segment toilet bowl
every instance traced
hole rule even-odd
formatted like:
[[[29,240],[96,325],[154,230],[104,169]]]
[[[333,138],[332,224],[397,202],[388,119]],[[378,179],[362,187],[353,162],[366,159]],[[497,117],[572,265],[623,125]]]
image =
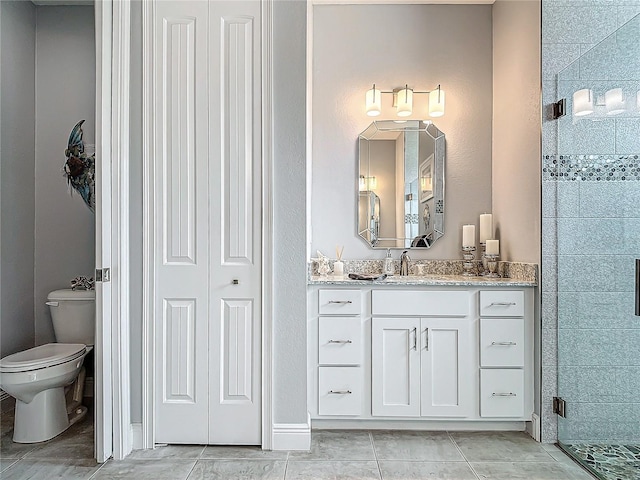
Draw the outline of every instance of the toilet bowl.
[[[16,399],[13,441],[20,443],[34,443],[48,440],[58,435],[84,416],[87,409],[79,404],[82,397],[82,384],[74,393],[73,401],[68,405],[65,396],[65,388],[73,383],[78,379],[77,383],[84,382],[84,373],[79,377],[86,354],[92,350],[95,336],[95,291],[55,290],[49,294],[47,304],[51,310],[54,331],[57,343],[50,343],[12,354],[0,360],[0,388]]]
[[[0,360],[0,385],[4,391],[16,399],[13,441],[20,443],[32,443],[46,441],[60,434],[70,426],[65,396],[65,387],[73,383],[77,377],[89,348],[83,344],[64,344],[50,343],[10,355]]]

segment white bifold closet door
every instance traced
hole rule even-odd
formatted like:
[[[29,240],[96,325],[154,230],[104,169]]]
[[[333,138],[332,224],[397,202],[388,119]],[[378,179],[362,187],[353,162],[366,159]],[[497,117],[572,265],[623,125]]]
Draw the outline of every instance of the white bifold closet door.
[[[155,152],[154,168],[155,254],[155,437],[155,443],[234,444],[261,444],[261,122],[260,1],[154,0],[154,54],[153,93]]]

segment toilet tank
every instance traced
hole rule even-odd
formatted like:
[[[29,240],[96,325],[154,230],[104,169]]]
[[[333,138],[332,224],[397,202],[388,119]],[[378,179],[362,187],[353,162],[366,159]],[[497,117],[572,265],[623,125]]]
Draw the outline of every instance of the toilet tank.
[[[47,298],[47,304],[50,309],[54,331],[57,343],[82,343],[86,345],[94,345],[95,337],[95,290],[80,290],[63,289],[50,292]]]

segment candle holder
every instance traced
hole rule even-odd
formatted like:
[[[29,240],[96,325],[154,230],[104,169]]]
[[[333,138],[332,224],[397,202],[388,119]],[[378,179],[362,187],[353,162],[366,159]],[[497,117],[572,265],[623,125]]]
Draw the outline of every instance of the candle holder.
[[[498,261],[499,255],[497,254],[488,254],[484,253],[487,261],[488,273],[485,274],[486,277],[493,278],[498,278],[499,276],[497,272]]]
[[[476,247],[474,246],[462,246],[463,264],[463,276],[476,276],[473,272],[475,255]]]
[[[489,273],[487,264],[486,251],[486,242],[482,242],[480,243],[481,251],[481,264],[479,267],[479,271],[478,275],[482,276],[486,276]]]

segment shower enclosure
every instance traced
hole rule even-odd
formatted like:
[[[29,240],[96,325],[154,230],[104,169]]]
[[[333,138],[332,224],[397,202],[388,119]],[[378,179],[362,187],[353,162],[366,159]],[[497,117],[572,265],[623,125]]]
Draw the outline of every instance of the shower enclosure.
[[[548,249],[557,251],[558,367],[558,399],[555,403],[566,416],[558,418],[558,442],[560,447],[602,479],[640,479],[640,317],[636,316],[637,288],[636,259],[640,257],[640,16],[636,16],[559,73],[557,80],[558,99],[566,99],[565,115],[557,120],[557,155],[547,157],[543,174],[555,190],[555,235],[545,235]]]

